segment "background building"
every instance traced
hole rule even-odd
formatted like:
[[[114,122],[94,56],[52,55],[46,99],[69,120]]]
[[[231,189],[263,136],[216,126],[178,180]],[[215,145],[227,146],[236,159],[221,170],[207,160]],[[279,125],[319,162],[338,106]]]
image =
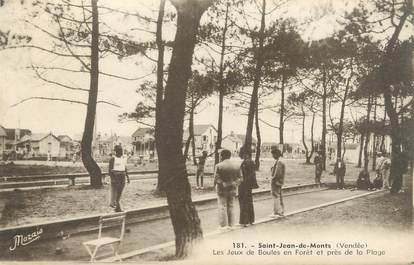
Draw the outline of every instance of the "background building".
[[[209,124],[197,124],[199,125],[194,125],[194,138],[196,153],[200,155],[202,151],[206,151],[210,153],[214,152],[215,146],[215,144],[217,140],[217,131],[215,127],[213,125]],[[188,139],[190,134],[189,133],[189,128],[188,128],[184,131],[183,136],[183,145],[184,147]],[[191,150],[192,146],[190,144],[189,150],[190,155],[193,151]]]
[[[245,135],[241,134],[236,134],[232,131],[231,133],[223,138],[222,144],[222,148],[228,149],[229,150],[234,154],[238,154],[240,149],[243,145],[245,140]],[[257,141],[253,136],[252,139],[252,144],[251,148],[253,153],[256,152]]]

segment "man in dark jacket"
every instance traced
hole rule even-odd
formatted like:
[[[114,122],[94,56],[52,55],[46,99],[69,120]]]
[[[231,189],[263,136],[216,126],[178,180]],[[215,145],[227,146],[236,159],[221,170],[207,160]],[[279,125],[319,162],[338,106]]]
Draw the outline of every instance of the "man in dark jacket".
[[[339,158],[338,156],[337,161],[335,164],[333,173],[335,174],[336,178],[337,189],[345,189],[344,186],[344,177],[346,172],[346,168],[345,164],[342,160],[340,156]]]

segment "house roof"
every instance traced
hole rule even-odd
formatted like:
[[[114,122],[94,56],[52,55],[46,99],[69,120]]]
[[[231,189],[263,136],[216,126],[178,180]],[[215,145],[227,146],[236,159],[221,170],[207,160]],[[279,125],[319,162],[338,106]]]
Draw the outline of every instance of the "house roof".
[[[68,142],[72,141],[72,138],[67,135],[59,135],[57,138],[62,142],[67,142],[70,141]],[[66,138],[70,139],[68,141],[64,139]]]
[[[117,138],[117,142],[120,142],[124,144],[132,144],[132,142],[133,142],[131,137],[127,136],[118,136]]]
[[[200,136],[207,131],[210,127],[214,129],[217,133],[217,129],[211,124],[196,124],[198,125],[194,125],[194,136]],[[183,139],[186,140],[189,136],[189,127],[187,127],[184,132],[183,135]]]
[[[7,135],[6,129],[0,125],[0,137],[6,137]]]
[[[138,128],[132,135],[132,137],[142,137],[146,135],[147,134],[153,134],[153,131],[155,131],[151,128]]]
[[[223,138],[224,139],[228,139],[232,141],[233,142],[239,142],[244,143],[246,135],[242,134],[236,134],[232,133]],[[252,139],[252,143],[257,143],[257,141],[253,136]]]
[[[31,135],[30,140],[33,141],[40,141],[45,138],[50,134],[47,133],[35,133]]]
[[[37,142],[42,140],[48,136],[50,135],[55,138],[55,139],[59,141],[59,138],[58,138],[54,135],[51,133],[34,133],[30,135],[26,135],[21,138],[19,142],[20,143],[27,141],[33,142]]]

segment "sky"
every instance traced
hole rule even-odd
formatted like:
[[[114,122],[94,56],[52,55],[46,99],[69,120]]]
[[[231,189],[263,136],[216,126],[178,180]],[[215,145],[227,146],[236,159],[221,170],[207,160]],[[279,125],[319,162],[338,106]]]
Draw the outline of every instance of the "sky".
[[[9,128],[26,128],[35,133],[52,132],[57,135],[66,134],[72,136],[83,131],[86,108],[84,105],[38,100],[28,101],[13,107],[11,106],[28,97],[37,96],[60,97],[87,102],[87,93],[83,91],[71,91],[42,81],[37,78],[31,66],[58,66],[77,70],[81,69],[78,61],[71,59],[61,59],[60,57],[32,49],[14,49],[0,52],[0,125]],[[97,131],[101,133],[124,135],[131,135],[140,125],[134,122],[119,122],[118,115],[124,112],[132,111],[137,103],[142,97],[135,92],[141,81],[129,81],[101,76],[99,82],[99,99],[108,101],[122,106],[118,108],[104,104],[98,104],[97,111]],[[335,31],[337,27],[336,21],[338,14],[354,6],[357,1],[323,0],[318,1],[292,0],[281,13],[275,13],[269,16],[269,20],[273,19],[278,16],[292,16],[300,20],[312,15],[319,15],[322,5],[329,13],[314,22],[305,26],[302,37],[306,40],[323,38]],[[50,40],[47,35],[41,32],[22,20],[30,18],[25,14],[31,10],[31,6],[21,7],[13,0],[10,5],[0,10],[0,29],[10,29],[16,33],[25,33],[33,36],[33,44],[45,47],[50,47]],[[113,57],[102,59],[100,63],[100,69],[105,72],[131,78],[149,75],[155,69],[155,65],[137,55],[120,61]],[[141,13],[154,16],[158,3],[154,0],[131,0],[116,1],[102,0],[98,3],[134,13],[138,8]],[[245,133],[247,117],[235,109],[231,102],[226,101],[225,108],[223,129],[226,136],[229,132]],[[81,73],[69,73],[61,71],[41,72],[44,77],[72,86],[88,88],[89,82],[89,74]],[[217,125],[218,107],[217,109],[218,95],[213,95],[195,118],[197,124],[209,124]],[[132,18],[109,12],[101,12],[101,19],[117,30],[124,31],[126,26],[133,25],[142,26]],[[300,128],[297,122],[291,121],[285,125],[285,142],[299,142],[301,135]],[[266,125],[262,124],[262,139],[266,142],[277,142],[279,134],[277,130]],[[31,22],[51,32],[56,32],[56,28],[45,17],[39,16]],[[278,115],[273,112],[263,112],[261,118],[272,124],[278,125]],[[173,39],[175,31],[174,27],[164,29],[164,39]],[[134,38],[139,38],[143,33],[137,30],[127,30],[128,34]],[[319,117],[316,119],[315,134],[320,135]],[[275,102],[279,102],[281,96],[276,92],[274,98]],[[173,8],[167,2],[167,9]],[[166,61],[170,60],[167,54]]]

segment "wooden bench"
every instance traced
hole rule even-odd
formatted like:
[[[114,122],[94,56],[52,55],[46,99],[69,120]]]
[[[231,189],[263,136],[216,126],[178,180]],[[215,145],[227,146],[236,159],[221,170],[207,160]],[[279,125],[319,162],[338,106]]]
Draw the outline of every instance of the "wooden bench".
[[[125,223],[126,213],[124,212],[101,216],[99,222],[99,227],[98,238],[90,241],[83,242],[83,244],[87,250],[91,258],[90,261],[92,262],[96,261],[96,256],[98,251],[101,247],[108,246],[112,249],[115,257],[122,261],[122,260],[118,253],[120,247],[124,236],[125,230]],[[116,237],[102,236],[102,230],[106,224],[117,225],[121,224],[120,236]]]

